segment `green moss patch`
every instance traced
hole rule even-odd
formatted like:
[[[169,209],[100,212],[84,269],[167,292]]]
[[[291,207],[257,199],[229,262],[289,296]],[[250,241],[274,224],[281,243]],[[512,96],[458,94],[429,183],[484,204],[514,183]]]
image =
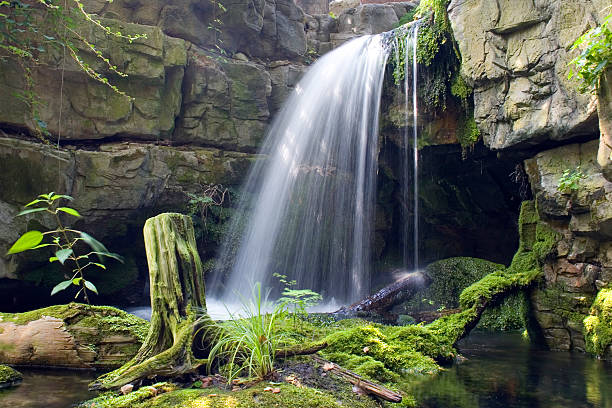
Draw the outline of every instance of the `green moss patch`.
[[[21,373],[14,369],[8,366],[0,364],[0,388],[8,387],[16,384],[22,381],[23,377]]]
[[[612,345],[612,289],[601,289],[592,305],[590,315],[583,320],[584,325],[586,346],[587,351],[600,356],[604,356]]]
[[[132,393],[122,396],[112,393],[108,393],[79,405],[84,408],[173,408],[177,407],[190,408],[267,407],[300,408],[320,408],[346,406],[357,408],[373,408],[379,406],[375,401],[368,397],[362,397],[349,393],[344,392],[338,393],[285,383],[281,384],[263,382],[250,388],[234,391],[216,388],[194,389],[183,389],[170,392],[161,393],[159,384],[152,387],[143,387]],[[263,390],[267,387],[278,387],[281,392],[275,393]],[[350,391],[350,386],[346,386]]]

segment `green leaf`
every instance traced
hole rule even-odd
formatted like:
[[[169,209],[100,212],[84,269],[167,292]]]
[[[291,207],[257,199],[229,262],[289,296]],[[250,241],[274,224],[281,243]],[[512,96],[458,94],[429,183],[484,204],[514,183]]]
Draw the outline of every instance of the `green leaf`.
[[[49,202],[46,200],[36,199],[32,201],[24,206],[24,207],[28,207],[32,205],[36,204],[40,202]]]
[[[60,291],[64,290],[69,287],[72,283],[72,280],[69,280],[61,282],[54,287],[51,292],[51,296],[59,292]]]
[[[51,201],[54,201],[61,198],[68,199],[66,200],[72,201],[74,200],[73,197],[66,195],[58,195],[52,194],[50,198]]]
[[[77,287],[80,283],[82,279],[82,278],[79,277],[79,278],[72,279],[72,284],[77,285]]]
[[[122,263],[124,262],[123,257],[118,254],[114,253],[106,252],[100,252],[94,251],[91,253],[98,255],[98,258],[102,260],[102,257],[107,257],[115,259],[121,262]]]
[[[59,259],[58,258],[54,256],[55,257],[50,257],[49,260],[50,263],[57,261],[59,261]]]
[[[28,209],[24,210],[17,214],[17,216],[22,216],[28,214],[38,212],[45,211],[48,209],[46,208],[30,208],[32,209]]]
[[[45,243],[47,244],[42,244],[38,245],[31,249],[37,249],[45,247],[54,245],[55,244]]]
[[[58,250],[55,254],[55,255],[61,264],[63,265],[68,258],[73,254],[73,250],[69,248],[65,249]]]
[[[98,294],[97,288],[96,288],[94,284],[89,281],[85,280],[84,282],[87,289],[88,289],[97,294]]]
[[[92,252],[97,255],[102,263],[103,257],[109,257],[117,260],[123,263],[123,258],[119,255],[114,253],[110,253],[106,247],[100,242],[85,232],[81,232],[80,234],[83,241],[87,243],[93,250]]]
[[[105,265],[104,265],[100,263],[98,263],[92,262],[91,264],[99,267],[105,270],[106,270],[106,269]]]
[[[39,231],[28,231],[18,239],[9,250],[6,254],[14,254],[22,252],[27,250],[34,249],[43,239],[43,234]]]
[[[105,253],[108,252],[107,248],[100,242],[94,238],[90,235],[84,232],[81,232],[80,235],[83,241],[89,245],[95,252]]]
[[[75,210],[71,208],[67,207],[60,207],[56,209],[58,210],[56,211],[61,211],[67,213],[76,217],[81,217],[81,215]]]

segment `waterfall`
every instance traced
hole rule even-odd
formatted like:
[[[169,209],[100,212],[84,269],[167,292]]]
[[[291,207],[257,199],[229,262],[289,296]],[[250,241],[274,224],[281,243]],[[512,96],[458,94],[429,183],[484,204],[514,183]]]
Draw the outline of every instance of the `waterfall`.
[[[354,39],[319,59],[298,84],[269,129],[261,151],[263,157],[255,163],[247,179],[242,199],[220,251],[210,288],[214,296],[230,302],[235,293],[249,297],[254,282],[261,282],[263,287],[279,286],[272,273],[279,273],[297,282],[297,288],[309,288],[339,302],[352,302],[370,291],[370,246],[373,230],[377,167],[379,114],[383,79],[389,50],[382,35],[371,35]]]
[[[400,42],[400,36],[395,36],[393,43],[396,67],[402,62],[404,67],[404,83],[397,82],[398,94],[403,95],[404,115],[404,125],[402,135],[402,153],[401,157],[402,179],[401,189],[402,201],[402,262],[404,267],[408,268],[411,262],[415,271],[419,266],[419,207],[418,196],[419,192],[418,173],[419,166],[418,147],[418,101],[417,97],[418,83],[417,49],[416,47],[418,35],[418,23],[413,23],[405,34],[404,43]],[[408,206],[412,198],[412,213]],[[399,61],[403,54],[405,61]],[[412,242],[412,252],[410,247]]]
[[[419,265],[419,209],[418,196],[419,192],[418,175],[418,103],[417,99],[418,81],[417,52],[418,24],[413,24],[406,38],[405,67],[406,71],[405,78],[405,104],[406,126],[409,122],[408,118],[410,115],[409,106],[409,96],[412,96],[412,167],[413,183],[412,187],[413,205],[413,218],[412,222],[413,230],[413,269],[418,271]],[[408,139],[408,130],[407,126],[404,135],[405,158],[404,161],[404,184],[405,196],[407,199],[409,187],[408,184],[410,179],[409,168],[410,141]],[[409,76],[408,69],[411,65],[412,69]],[[403,224],[407,227],[409,224],[406,220]],[[407,265],[406,255],[404,261],[404,265]],[[409,88],[410,79],[413,86]],[[405,242],[408,241],[408,233]]]

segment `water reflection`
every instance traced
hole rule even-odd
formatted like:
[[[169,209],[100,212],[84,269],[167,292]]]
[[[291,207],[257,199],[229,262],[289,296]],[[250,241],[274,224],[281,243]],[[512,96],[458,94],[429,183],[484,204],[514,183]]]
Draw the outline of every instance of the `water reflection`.
[[[23,384],[14,388],[0,390],[0,407],[23,408],[67,408],[97,395],[87,390],[87,385],[99,375],[93,371],[17,368],[24,376]]]
[[[527,407],[532,408],[575,407],[612,408],[612,364],[594,359],[582,353],[551,352],[534,347],[517,333],[476,333],[460,343],[460,351],[469,360],[454,366],[435,378],[423,381],[415,385],[413,390],[421,407],[468,408]]]

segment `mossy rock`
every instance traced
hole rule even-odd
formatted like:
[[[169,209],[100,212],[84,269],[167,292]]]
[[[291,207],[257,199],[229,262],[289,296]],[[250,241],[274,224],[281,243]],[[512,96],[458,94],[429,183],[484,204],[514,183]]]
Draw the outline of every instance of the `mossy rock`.
[[[0,364],[0,389],[5,388],[12,387],[20,384],[23,378],[22,374],[16,370],[6,365]]]
[[[586,345],[586,351],[605,358],[612,358],[612,289],[604,289],[600,290],[591,308],[590,315],[584,319],[584,326]]]
[[[459,305],[459,295],[466,288],[489,274],[500,270],[504,270],[506,266],[481,259],[466,257],[456,257],[437,261],[427,266],[425,272],[432,280],[432,284],[427,288],[416,295],[411,301],[406,304],[406,309],[410,311],[413,310],[436,309],[441,307],[448,308],[457,308]]]

